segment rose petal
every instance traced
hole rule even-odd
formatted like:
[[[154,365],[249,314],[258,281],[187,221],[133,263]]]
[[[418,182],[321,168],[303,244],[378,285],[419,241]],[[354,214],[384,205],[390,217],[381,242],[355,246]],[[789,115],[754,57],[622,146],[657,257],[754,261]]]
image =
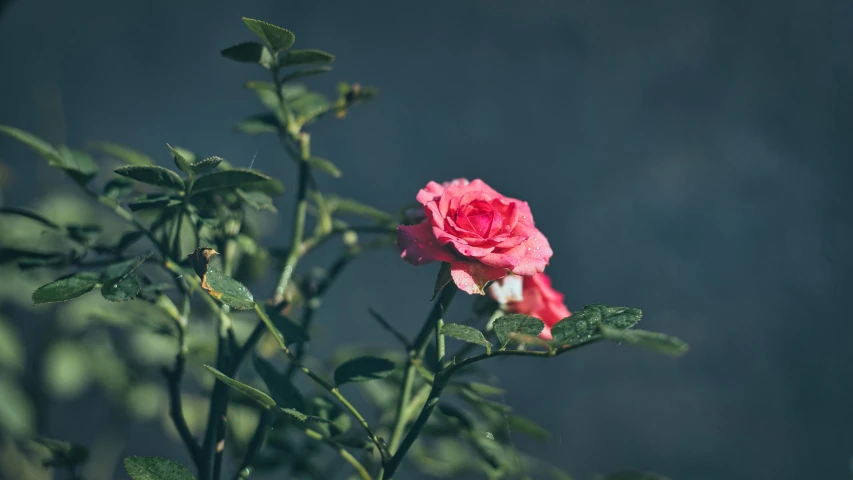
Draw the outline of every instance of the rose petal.
[[[545,236],[537,230],[531,237],[516,247],[505,253],[506,254],[520,259],[518,265],[511,269],[514,274],[525,276],[530,276],[542,272],[548,264],[553,252]]]
[[[430,181],[425,188],[421,189],[416,196],[416,200],[422,204],[426,205],[429,201],[435,201],[444,193],[445,187],[433,181]]]
[[[397,240],[397,244],[401,252],[401,257],[408,262],[416,266],[426,264],[435,261],[453,262],[455,258],[451,252],[439,244],[432,232],[432,226],[426,221],[419,224],[410,226],[400,225],[397,229],[398,235]]]
[[[490,281],[502,278],[507,274],[506,269],[490,267],[477,262],[456,261],[451,263],[451,277],[459,289],[469,294],[477,294],[484,295],[483,286]]]

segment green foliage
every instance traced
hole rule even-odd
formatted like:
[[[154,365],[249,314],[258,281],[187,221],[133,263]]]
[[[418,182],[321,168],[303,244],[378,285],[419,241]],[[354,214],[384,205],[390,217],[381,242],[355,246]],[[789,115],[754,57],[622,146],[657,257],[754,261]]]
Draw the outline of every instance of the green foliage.
[[[125,146],[109,142],[88,142],[89,149],[99,152],[128,164],[138,166],[152,166],[156,164],[148,155]]]
[[[157,457],[146,457],[132,456],[124,458],[124,465],[127,472],[132,480],[194,480],[195,478],[189,470],[179,463],[168,459]]]
[[[82,272],[60,279],[38,288],[32,295],[32,300],[34,305],[49,303],[62,302],[77,298],[91,291],[98,283],[100,279],[100,275],[94,272]]]
[[[216,369],[208,365],[204,366],[219,380],[226,384],[230,387],[243,394],[254,401],[262,407],[268,409],[276,406],[276,402],[266,394],[255,388],[233,379]]]
[[[605,325],[601,325],[601,330],[603,337],[612,341],[634,345],[671,356],[680,356],[687,352],[688,348],[687,344],[681,340],[675,337],[660,333],[641,330],[622,330]]]
[[[501,348],[505,348],[512,339],[512,334],[518,334],[532,336],[537,336],[544,329],[544,323],[540,319],[526,315],[516,314],[511,314],[500,317],[494,321],[494,330],[500,344]]]
[[[335,178],[341,177],[342,173],[332,162],[324,158],[319,157],[315,156],[310,156],[306,161],[311,167],[316,169],[331,176]]]
[[[363,356],[349,360],[336,368],[334,374],[334,379],[337,386],[347,383],[362,382],[384,378],[391,374],[395,368],[394,363],[388,359],[372,356]]]
[[[254,299],[251,293],[245,285],[219,271],[217,268],[209,268],[205,277],[208,292],[213,296],[229,307],[234,310],[250,310],[254,308]]]
[[[248,28],[264,41],[269,48],[276,52],[290,48],[293,44],[295,40],[294,34],[288,30],[262,21],[248,18],[242,18]]]
[[[267,47],[257,42],[244,42],[225,49],[221,51],[221,55],[226,58],[240,62],[249,63],[257,63],[266,68],[271,68],[274,61],[274,57]]]
[[[198,194],[213,191],[240,188],[250,190],[268,185],[272,182],[276,182],[272,178],[254,170],[244,169],[233,169],[209,173],[198,177],[192,184],[192,194]],[[283,187],[279,190],[283,193]]]
[[[491,352],[492,343],[487,340],[482,333],[482,332],[472,327],[465,325],[450,323],[442,326],[441,333],[447,336],[451,337],[470,343],[480,345],[486,347],[487,353]]]
[[[184,182],[178,174],[171,170],[158,166],[126,166],[115,169],[115,173],[130,178],[139,182],[179,191],[183,191],[185,188]]]
[[[279,63],[280,66],[288,66],[310,64],[325,64],[333,62],[335,58],[332,54],[320,50],[312,49],[289,50],[281,59]]]

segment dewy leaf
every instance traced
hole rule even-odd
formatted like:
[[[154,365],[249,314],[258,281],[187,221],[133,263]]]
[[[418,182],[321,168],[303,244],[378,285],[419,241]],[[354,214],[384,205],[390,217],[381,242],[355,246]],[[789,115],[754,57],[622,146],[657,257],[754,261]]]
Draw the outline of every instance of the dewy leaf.
[[[198,175],[205,174],[215,169],[223,162],[222,158],[216,156],[212,156],[206,158],[190,164],[190,168],[193,174]]]
[[[288,30],[262,21],[243,17],[243,20],[247,27],[262,39],[272,50],[277,51],[285,50],[291,47],[295,40],[294,34]]]
[[[135,180],[144,183],[180,191],[184,190],[184,183],[178,174],[171,170],[158,166],[127,166],[116,169],[115,173]]]
[[[263,407],[268,409],[276,406],[276,402],[270,397],[261,391],[255,388],[233,379],[224,374],[218,370],[208,365],[204,366],[218,379],[229,386],[249,397]]]
[[[310,156],[306,161],[310,166],[319,170],[333,177],[337,178],[341,177],[342,173],[332,162],[324,158],[315,156]]]
[[[254,170],[244,169],[233,169],[214,172],[197,177],[192,186],[192,193],[194,194],[221,189],[246,188],[251,188],[254,184],[271,181],[272,178]]]
[[[623,330],[601,324],[600,328],[604,338],[616,342],[622,342],[638,346],[661,353],[672,356],[679,356],[687,352],[688,346],[685,342],[675,337],[660,333],[641,330]]]
[[[269,50],[262,44],[255,42],[244,42],[225,49],[221,51],[221,55],[226,58],[236,61],[246,63],[257,63],[266,68],[270,68],[273,63],[273,56]]]
[[[108,142],[98,141],[100,142],[88,142],[89,148],[93,150],[122,161],[130,165],[143,166],[152,166],[156,164],[150,157],[145,154],[125,146]]]
[[[329,194],[324,195],[328,207],[332,213],[339,213],[350,214],[374,220],[380,223],[397,223],[395,217],[372,206],[366,205],[351,199]]]
[[[492,345],[484,336],[481,331],[466,325],[451,323],[443,325],[441,329],[442,334],[470,343],[480,345],[485,347],[488,353],[490,353]]]
[[[333,55],[323,51],[314,49],[301,49],[299,50],[291,50],[284,55],[279,62],[279,66],[287,66],[305,64],[330,63],[334,61],[335,57]]]
[[[510,334],[516,333],[533,336],[538,336],[544,328],[544,323],[538,318],[520,314],[513,314],[500,317],[493,322],[494,330],[503,349],[510,340]]]
[[[335,385],[339,386],[346,383],[361,382],[384,378],[392,373],[395,367],[393,362],[385,358],[370,356],[362,356],[350,360],[344,363],[337,368],[334,373]]]
[[[507,426],[512,430],[516,432],[522,433],[532,438],[539,440],[546,440],[550,437],[550,433],[546,429],[523,417],[513,414],[511,414],[506,417]]]
[[[300,124],[306,124],[318,116],[328,111],[331,106],[328,100],[324,95],[314,92],[307,92],[288,101],[288,106],[295,116]]]
[[[600,311],[596,308],[588,306],[555,324],[551,329],[552,334],[554,341],[563,345],[576,344],[582,343],[595,337],[598,333],[597,327],[601,322],[601,316]]]
[[[201,287],[210,294],[232,309],[237,310],[252,310],[255,304],[251,292],[240,282],[209,266],[210,259],[219,253],[214,248],[198,248],[192,253],[188,255],[189,261],[202,282]]]
[[[55,281],[38,288],[32,295],[32,300],[35,305],[67,301],[79,297],[92,290],[96,285],[100,278],[100,274],[93,272],[82,272]]]
[[[124,465],[127,472],[132,480],[195,480],[193,475],[186,467],[175,461],[168,459],[157,457],[148,457],[132,456],[124,458]]]
[[[638,323],[642,317],[642,312],[640,309],[624,307],[613,307],[601,306],[600,310],[602,314],[602,323],[609,326],[620,329],[627,329],[632,327]]]
[[[277,406],[290,409],[300,413],[305,411],[305,404],[304,399],[301,394],[287,377],[266,360],[261,357],[256,355],[253,359],[253,364],[257,372],[263,380],[270,392]]]

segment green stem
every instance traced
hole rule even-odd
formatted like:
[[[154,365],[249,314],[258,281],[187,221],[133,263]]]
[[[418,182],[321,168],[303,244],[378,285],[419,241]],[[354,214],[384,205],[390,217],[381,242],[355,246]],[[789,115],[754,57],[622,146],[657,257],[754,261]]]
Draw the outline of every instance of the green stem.
[[[263,411],[259,419],[254,433],[247,448],[247,452],[234,477],[235,480],[246,480],[251,474],[251,467],[257,454],[263,446],[270,428],[273,418],[273,410],[268,409]]]
[[[336,450],[341,457],[354,468],[362,480],[373,480],[373,479],[365,467],[349,452],[342,447],[327,439],[320,433],[309,429],[305,430],[306,435],[313,439],[321,441]]]
[[[445,336],[440,332],[444,324],[443,318],[439,318],[436,322],[435,329],[436,344],[437,358],[437,367],[439,372],[443,371],[445,354],[446,353]]]

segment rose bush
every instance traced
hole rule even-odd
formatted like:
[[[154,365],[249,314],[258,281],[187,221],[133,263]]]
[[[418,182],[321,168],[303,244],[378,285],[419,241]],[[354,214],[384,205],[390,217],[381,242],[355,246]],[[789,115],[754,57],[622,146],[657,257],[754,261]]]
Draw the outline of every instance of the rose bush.
[[[545,326],[539,336],[544,339],[552,340],[551,327],[571,314],[564,302],[564,295],[551,287],[551,278],[542,272],[532,276],[521,277],[510,275],[490,285],[488,289],[489,295],[502,305],[507,312],[528,315],[538,318],[544,322]]]
[[[426,219],[415,225],[402,225],[398,227],[398,245],[403,259],[416,266],[438,261],[450,263],[452,279],[459,289],[471,294],[484,294],[483,288],[487,282],[505,277],[508,272],[523,276],[531,276],[544,271],[553,252],[545,236],[535,226],[528,203],[502,195],[478,178],[472,181],[463,178],[440,184],[431,181],[415,197],[423,206]]]

